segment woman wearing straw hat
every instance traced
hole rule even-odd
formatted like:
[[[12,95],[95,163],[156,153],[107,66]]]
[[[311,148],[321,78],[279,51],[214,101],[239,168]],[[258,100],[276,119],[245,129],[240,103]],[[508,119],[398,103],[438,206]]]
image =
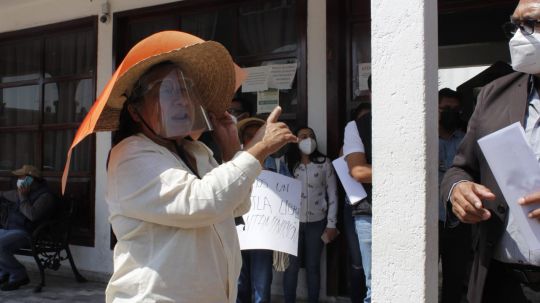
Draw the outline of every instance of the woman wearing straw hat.
[[[142,50],[152,54],[139,61],[121,74],[115,73],[106,102],[110,112],[100,115],[101,123],[109,116],[114,117],[114,109],[121,109],[115,143],[109,157],[106,199],[110,210],[110,221],[118,240],[114,253],[114,272],[106,291],[106,302],[235,302],[237,292],[236,285],[241,265],[240,251],[233,218],[249,211],[251,185],[260,172],[263,160],[285,144],[297,140],[284,123],[277,122],[281,109],[276,108],[251,144],[241,151],[235,124],[226,110],[238,85],[235,81],[235,66],[227,50],[217,42],[205,41],[185,33],[168,31],[156,34],[142,41],[131,50],[122,63],[133,59],[133,53]],[[201,133],[212,128],[225,164],[218,166],[209,149],[196,140]],[[171,50],[162,45],[172,42],[179,46]]]

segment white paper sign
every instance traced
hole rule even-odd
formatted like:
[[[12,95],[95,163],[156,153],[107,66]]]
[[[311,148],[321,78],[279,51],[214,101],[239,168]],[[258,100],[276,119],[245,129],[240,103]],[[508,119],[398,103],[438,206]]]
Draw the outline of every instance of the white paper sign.
[[[264,91],[268,89],[268,85],[270,74],[270,66],[259,66],[255,67],[243,68],[247,73],[247,79],[243,82],[242,87],[242,91],[243,93],[247,92],[251,92]]]
[[[540,190],[540,167],[534,153],[527,142],[524,131],[520,123],[516,123],[497,131],[478,140],[480,147],[499,186],[510,209],[510,214],[517,225],[521,234],[526,241],[532,254],[537,254],[540,249],[540,223],[535,219],[528,218],[528,214],[531,210],[536,209],[539,205],[521,206],[517,202],[520,198],[524,196]]]
[[[291,89],[293,81],[294,80],[297,68],[297,63],[291,63],[289,64],[279,64],[269,65],[271,69],[270,70],[270,74],[268,86],[270,88],[275,88],[280,90]]]
[[[367,197],[367,194],[361,183],[357,181],[350,176],[348,167],[346,162],[344,156],[342,156],[332,161],[332,163],[345,191],[350,202],[353,205],[357,203],[366,197]]]
[[[358,66],[359,91],[365,91],[369,90],[368,83],[368,79],[371,74],[371,63],[359,63]]]
[[[241,250],[258,249],[266,249],[280,251],[297,256],[299,224],[299,213],[301,194],[301,181],[265,170],[261,172],[254,184],[251,195],[251,208],[249,212],[243,216],[246,225],[238,225],[237,228]]]
[[[275,107],[279,105],[279,90],[275,89],[267,89],[269,90],[257,92],[257,114],[264,113],[270,113]]]

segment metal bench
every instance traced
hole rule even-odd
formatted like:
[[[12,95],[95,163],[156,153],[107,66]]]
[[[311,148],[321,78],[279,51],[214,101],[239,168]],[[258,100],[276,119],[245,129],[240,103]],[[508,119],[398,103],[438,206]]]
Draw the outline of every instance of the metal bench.
[[[55,271],[59,269],[61,265],[61,261],[68,259],[77,282],[81,283],[87,281],[79,272],[74,262],[69,246],[71,231],[71,225],[74,214],[77,201],[71,197],[64,197],[55,215],[49,220],[41,222],[34,230],[31,236],[31,243],[29,247],[17,250],[17,254],[29,256],[33,257],[39,269],[41,280],[39,284],[35,287],[34,292],[41,292],[43,286],[45,286],[45,269],[51,269]]]

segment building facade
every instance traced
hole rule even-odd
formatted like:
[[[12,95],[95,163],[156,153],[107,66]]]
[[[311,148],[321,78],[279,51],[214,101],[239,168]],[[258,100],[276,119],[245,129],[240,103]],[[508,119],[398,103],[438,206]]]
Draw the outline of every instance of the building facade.
[[[279,91],[279,101],[284,110],[283,120],[293,127],[308,125],[315,130],[321,150],[336,158],[342,145],[343,129],[353,108],[361,102],[370,100],[366,81],[371,69],[378,68],[372,61],[372,50],[381,48],[372,44],[372,20],[375,7],[369,1],[295,0],[192,0],[177,1],[155,0],[5,0],[0,5],[0,162],[0,189],[11,188],[15,182],[9,171],[26,163],[34,164],[42,169],[47,180],[58,189],[68,147],[80,122],[129,49],[144,37],[162,30],[181,30],[225,44],[239,66],[248,67],[287,63],[297,63],[296,77],[290,89]],[[88,274],[105,280],[112,271],[112,249],[114,242],[105,201],[106,163],[111,144],[111,133],[97,133],[75,149],[66,193],[80,201],[72,248],[78,267]],[[475,66],[488,66],[497,61],[508,61],[508,51],[500,27],[512,12],[516,1],[502,0],[440,0],[438,8],[430,13],[435,15],[438,65],[432,68],[446,69],[451,75],[453,69]],[[346,295],[348,286],[346,242],[340,239],[326,250],[322,264],[322,293],[325,298]],[[274,293],[281,294],[280,275],[275,275]],[[242,97],[256,103],[257,93],[242,93]],[[458,83],[468,79],[458,73]],[[299,289],[299,296],[305,296],[305,289]],[[383,83],[374,85],[383,90]],[[374,90],[374,100],[379,100]]]

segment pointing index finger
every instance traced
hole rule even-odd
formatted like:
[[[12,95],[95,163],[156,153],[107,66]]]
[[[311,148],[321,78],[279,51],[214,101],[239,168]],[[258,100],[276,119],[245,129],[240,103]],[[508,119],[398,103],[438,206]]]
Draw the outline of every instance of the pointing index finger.
[[[270,114],[267,119],[267,123],[273,123],[277,122],[279,117],[281,114],[282,110],[280,106],[278,106],[274,108],[274,109]]]

